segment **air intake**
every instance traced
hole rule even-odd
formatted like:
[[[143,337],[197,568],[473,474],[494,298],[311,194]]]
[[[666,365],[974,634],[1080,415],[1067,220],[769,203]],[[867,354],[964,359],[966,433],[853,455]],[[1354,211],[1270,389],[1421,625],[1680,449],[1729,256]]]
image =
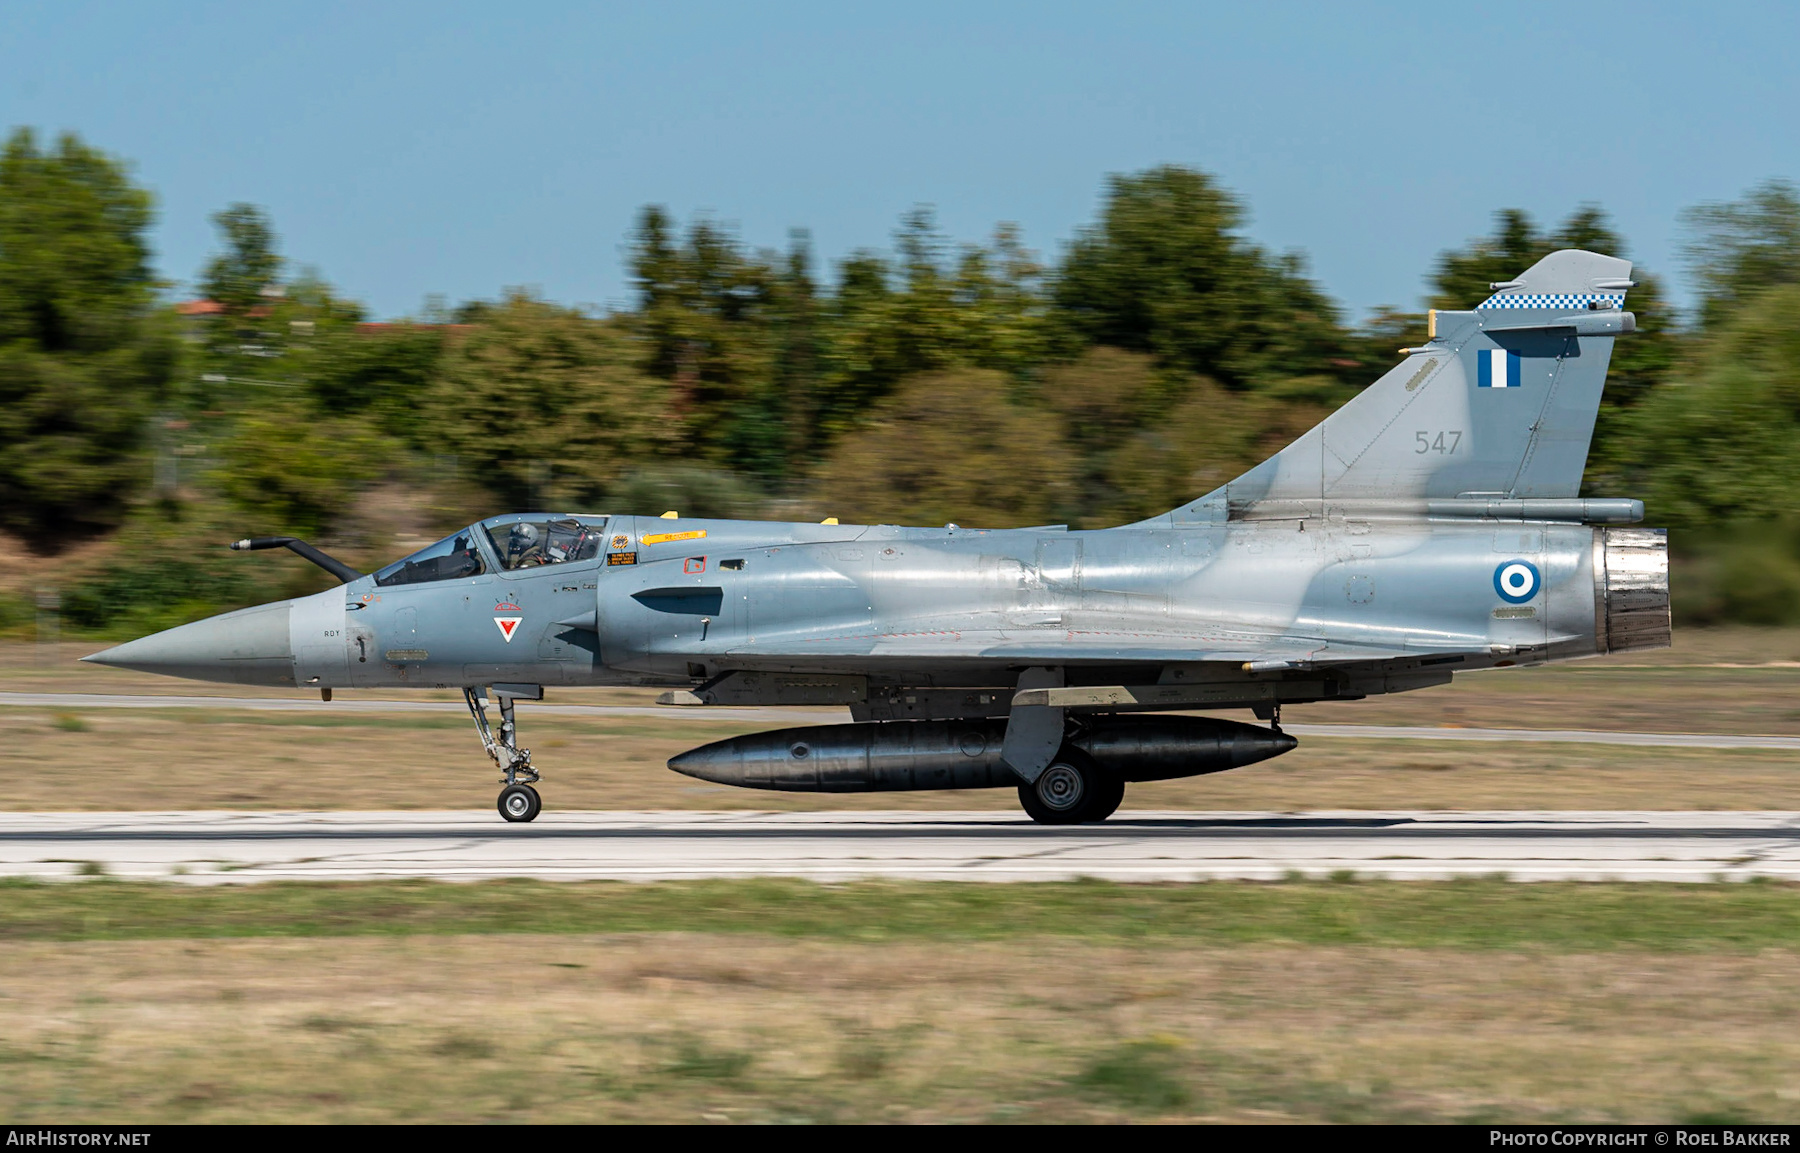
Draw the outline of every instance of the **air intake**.
[[[1595,577],[1599,602],[1598,648],[1603,653],[1670,647],[1671,629],[1668,550],[1666,529],[1599,529],[1601,562]]]

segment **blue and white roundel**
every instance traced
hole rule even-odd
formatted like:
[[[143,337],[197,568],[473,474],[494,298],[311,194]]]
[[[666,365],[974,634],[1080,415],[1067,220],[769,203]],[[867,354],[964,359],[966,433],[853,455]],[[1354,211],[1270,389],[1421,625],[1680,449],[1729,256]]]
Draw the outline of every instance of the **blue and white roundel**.
[[[1522,560],[1512,560],[1499,566],[1494,573],[1494,587],[1499,596],[1508,603],[1519,604],[1528,601],[1539,591],[1541,581],[1539,570],[1532,563]]]

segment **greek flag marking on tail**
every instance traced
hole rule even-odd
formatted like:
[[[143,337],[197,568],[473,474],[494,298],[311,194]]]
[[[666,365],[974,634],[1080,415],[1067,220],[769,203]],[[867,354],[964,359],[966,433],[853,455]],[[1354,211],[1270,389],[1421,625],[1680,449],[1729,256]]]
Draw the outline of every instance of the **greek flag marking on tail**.
[[[1503,349],[1485,349],[1478,352],[1478,388],[1516,388],[1521,386],[1520,359],[1518,355]]]

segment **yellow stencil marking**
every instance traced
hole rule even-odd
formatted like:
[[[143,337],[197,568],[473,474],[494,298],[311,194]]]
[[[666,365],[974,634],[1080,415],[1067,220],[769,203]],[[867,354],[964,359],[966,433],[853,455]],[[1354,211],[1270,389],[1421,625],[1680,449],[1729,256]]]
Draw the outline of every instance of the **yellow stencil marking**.
[[[692,540],[704,538],[707,534],[707,530],[693,530],[684,532],[655,534],[647,535],[642,537],[640,543],[647,546],[661,543]]]

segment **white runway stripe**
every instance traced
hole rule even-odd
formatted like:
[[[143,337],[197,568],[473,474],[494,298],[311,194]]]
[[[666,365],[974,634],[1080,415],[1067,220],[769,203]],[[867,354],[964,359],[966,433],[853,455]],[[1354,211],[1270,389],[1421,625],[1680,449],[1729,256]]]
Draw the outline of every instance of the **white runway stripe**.
[[[934,880],[1043,881],[1093,877],[1124,881],[1277,879],[1293,871],[1319,877],[1344,869],[1369,878],[1428,879],[1503,874],[1517,880],[1701,881],[1762,876],[1800,881],[1800,814],[1784,812],[1124,812],[1105,824],[1064,828],[1035,826],[1022,816],[988,813],[554,812],[529,825],[506,825],[493,812],[290,813],[218,812],[0,814],[0,875],[62,879],[78,876],[84,862],[98,862],[113,876],[206,884],[285,880],[542,878],[641,880],[777,876],[833,881],[867,878]]]

